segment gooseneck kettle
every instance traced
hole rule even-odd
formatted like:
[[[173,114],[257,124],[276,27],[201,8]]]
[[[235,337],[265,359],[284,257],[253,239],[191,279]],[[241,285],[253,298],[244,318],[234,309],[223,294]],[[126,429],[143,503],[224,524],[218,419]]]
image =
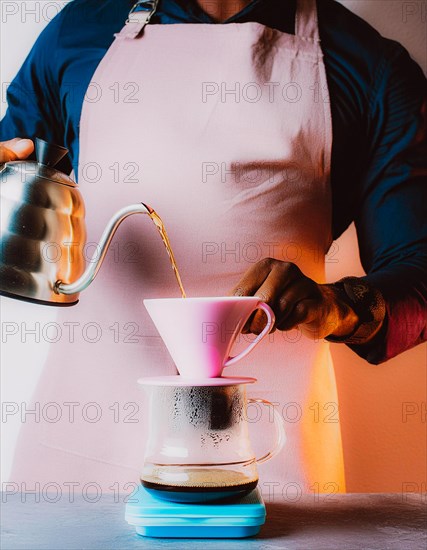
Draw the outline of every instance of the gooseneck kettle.
[[[53,305],[72,305],[78,302],[79,295],[94,279],[101,265],[116,229],[125,218],[133,214],[151,214],[154,210],[142,203],[132,204],[121,209],[110,219],[99,241],[98,247],[86,268],[84,249],[86,243],[85,208],[83,199],[76,183],[67,175],[54,167],[69,152],[65,148],[36,139],[36,161],[9,161],[0,166],[1,227],[0,238],[0,294],[11,297]]]

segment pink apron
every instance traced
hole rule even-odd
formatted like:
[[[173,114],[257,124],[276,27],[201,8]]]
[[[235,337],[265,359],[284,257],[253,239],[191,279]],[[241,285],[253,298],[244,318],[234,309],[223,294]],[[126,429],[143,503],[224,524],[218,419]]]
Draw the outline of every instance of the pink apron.
[[[319,39],[315,0],[298,0],[295,37],[255,23],[147,25],[142,35],[130,38],[128,25],[117,37],[94,74],[81,117],[79,183],[87,205],[88,244],[87,255],[91,255],[109,217],[122,206],[141,201],[152,206],[165,221],[188,296],[226,295],[249,267],[266,256],[297,263],[304,273],[319,282],[324,282],[324,256],[331,243],[330,165],[332,130],[325,69]],[[34,400],[42,406],[56,402],[39,421],[23,425],[12,481],[94,484],[112,490],[126,490],[126,483],[138,482],[147,424],[144,395],[135,382],[141,376],[175,373],[174,366],[142,304],[143,298],[179,296],[179,290],[157,231],[147,215],[128,218],[119,229],[95,281],[81,296],[78,306],[60,310],[57,321],[62,329],[62,339],[53,345]],[[286,421],[288,441],[283,453],[259,469],[262,491],[345,491],[345,485],[335,380],[327,342],[310,340],[295,331],[274,333],[243,361],[225,373],[258,377],[249,394],[274,402]],[[251,411],[253,444],[259,454],[266,452],[274,431],[267,408]],[[251,337],[247,335],[238,344],[244,346]]]

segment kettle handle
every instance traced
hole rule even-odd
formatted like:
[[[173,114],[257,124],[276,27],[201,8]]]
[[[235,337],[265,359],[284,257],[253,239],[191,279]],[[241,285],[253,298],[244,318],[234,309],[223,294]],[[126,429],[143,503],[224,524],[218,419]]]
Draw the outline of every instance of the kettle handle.
[[[281,451],[283,447],[286,442],[286,438],[285,425],[284,420],[272,403],[266,400],[259,398],[248,398],[248,403],[261,403],[266,405],[272,409],[273,413],[273,419],[275,426],[276,435],[274,447],[269,451],[261,457],[256,459],[257,464],[261,464],[269,460],[275,456]]]

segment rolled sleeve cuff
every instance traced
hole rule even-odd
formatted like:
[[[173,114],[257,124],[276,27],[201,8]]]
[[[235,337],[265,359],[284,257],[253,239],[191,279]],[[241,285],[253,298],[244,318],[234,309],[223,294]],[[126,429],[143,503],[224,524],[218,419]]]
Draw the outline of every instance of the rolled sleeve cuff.
[[[371,285],[363,278],[351,277],[345,277],[332,285],[338,292],[342,300],[349,305],[358,316],[359,321],[353,332],[343,337],[336,337],[332,335],[325,337],[327,341],[335,343],[344,343],[348,345],[359,355],[371,362],[377,362],[375,350],[381,346],[382,339],[383,341],[386,322],[386,304],[382,293],[376,288]]]

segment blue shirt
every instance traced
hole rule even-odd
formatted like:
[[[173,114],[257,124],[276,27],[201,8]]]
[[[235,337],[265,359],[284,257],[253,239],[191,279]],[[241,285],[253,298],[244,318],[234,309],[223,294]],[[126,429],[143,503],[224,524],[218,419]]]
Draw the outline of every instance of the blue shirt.
[[[333,123],[332,171],[331,176],[333,237],[338,238],[353,220],[356,224],[362,264],[368,275],[364,279],[381,292],[386,302],[387,314],[383,329],[369,344],[351,346],[358,354],[375,363],[382,361],[427,339],[427,141],[426,136],[427,82],[420,68],[399,43],[384,38],[364,21],[333,0],[320,0],[318,4],[320,34],[326,67]],[[8,91],[8,110],[0,125],[0,141],[16,137],[40,137],[66,146],[71,152],[60,168],[68,173],[73,165],[77,174],[79,143],[79,122],[84,96],[94,71],[125,21],[134,0],[74,0],[62,10],[41,34]],[[296,0],[254,0],[246,8],[225,22],[240,23],[254,21],[290,34],[294,33]],[[152,20],[152,24],[195,23],[215,23],[193,0],[160,0],[158,11]],[[406,336],[397,340],[396,335],[399,331]]]

